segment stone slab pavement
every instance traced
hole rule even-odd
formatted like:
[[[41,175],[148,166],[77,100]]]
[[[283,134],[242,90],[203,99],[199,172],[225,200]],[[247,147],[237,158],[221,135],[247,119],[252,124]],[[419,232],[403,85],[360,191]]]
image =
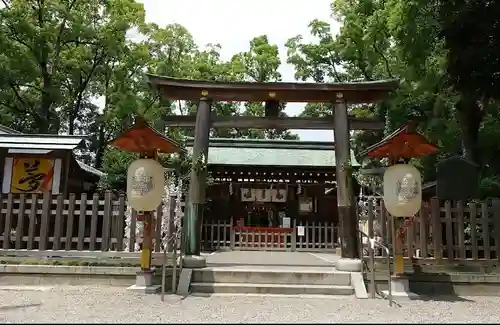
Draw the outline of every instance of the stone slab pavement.
[[[256,266],[260,265],[265,266],[301,266],[305,267],[309,266],[322,267],[332,267],[337,259],[341,258],[334,253],[323,253],[295,252],[273,251],[222,251],[220,252],[215,252],[206,256],[208,265],[252,265]]]
[[[430,300],[401,302],[399,306],[389,307],[387,301],[381,299],[369,300],[357,300],[352,297],[317,298],[281,296],[238,295],[234,296],[215,295],[206,297],[189,296],[185,297],[170,295],[162,302],[159,295],[145,295],[131,292],[119,287],[75,286],[45,287],[44,291],[31,288],[8,288],[4,286],[0,291],[0,323],[291,323],[464,323],[500,323],[500,297],[434,297]]]

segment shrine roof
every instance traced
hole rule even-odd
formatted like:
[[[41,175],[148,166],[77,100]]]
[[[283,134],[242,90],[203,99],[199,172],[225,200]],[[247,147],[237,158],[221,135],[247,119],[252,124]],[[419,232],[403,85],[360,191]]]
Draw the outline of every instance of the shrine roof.
[[[85,139],[85,137],[79,136],[45,134],[25,134],[0,124],[0,148],[8,148],[8,154],[46,154],[54,150],[73,150],[79,147]],[[81,169],[91,174],[101,177],[106,174],[88,165],[79,160],[75,159],[73,155],[73,158]]]
[[[56,150],[73,150],[82,144],[85,139],[83,136],[59,135],[47,134],[34,134],[12,133],[5,133],[1,130],[0,135],[0,148],[19,149],[33,149]]]
[[[335,167],[335,146],[333,142],[306,141],[294,140],[241,139],[225,138],[211,138],[209,144],[208,165],[240,166],[277,167],[315,167],[330,168]],[[193,139],[189,137],[186,142],[186,146],[189,153],[192,153]],[[351,160],[353,166],[360,166],[355,157],[351,149]]]
[[[278,100],[284,102],[334,102],[338,93],[342,93],[347,103],[368,103],[380,101],[388,97],[390,93],[398,87],[399,81],[395,79],[387,80],[360,82],[332,83],[313,83],[267,82],[263,83],[253,82],[229,82],[183,79],[166,77],[154,75],[148,75],[150,85],[159,90],[164,97],[175,100],[197,100],[201,97],[207,97],[219,101],[232,101],[261,102],[269,100]]]

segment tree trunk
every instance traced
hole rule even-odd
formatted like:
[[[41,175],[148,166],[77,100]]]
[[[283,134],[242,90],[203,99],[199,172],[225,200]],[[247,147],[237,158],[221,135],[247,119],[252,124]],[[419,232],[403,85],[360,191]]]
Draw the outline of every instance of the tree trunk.
[[[49,76],[44,76],[43,89],[41,96],[41,100],[38,112],[39,119],[38,128],[38,133],[45,134],[50,133],[50,110],[52,103],[51,88],[51,84]]]
[[[69,113],[68,128],[68,134],[73,136],[75,132],[75,128],[76,120],[79,110],[80,112],[80,108],[83,98],[83,93],[84,92],[80,91],[77,97],[76,102],[74,102],[73,106],[70,111]]]
[[[481,164],[481,161],[479,149],[479,129],[483,116],[483,112],[477,100],[472,97],[462,96],[456,107],[459,114],[459,117],[462,134],[462,153],[463,157],[479,165]]]
[[[98,147],[96,151],[95,161],[94,166],[94,168],[99,169],[101,168],[103,160],[104,154],[105,149],[107,144],[106,142],[105,131],[104,129],[105,125],[104,121],[102,121],[99,127],[98,140]]]

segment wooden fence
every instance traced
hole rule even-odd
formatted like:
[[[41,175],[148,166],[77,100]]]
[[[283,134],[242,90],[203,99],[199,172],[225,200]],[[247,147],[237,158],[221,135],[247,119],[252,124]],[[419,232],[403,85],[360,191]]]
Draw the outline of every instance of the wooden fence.
[[[124,196],[115,197],[109,191],[101,195],[95,194],[91,196],[71,194],[66,198],[61,195],[39,194],[9,194],[0,196],[0,255],[5,256],[5,252],[20,251],[47,251],[136,252],[136,235],[125,236],[126,210],[126,201]],[[407,219],[403,227],[403,244],[405,257],[433,260],[438,263],[449,261],[476,260],[496,262],[500,260],[500,199],[495,199],[480,203],[449,202],[432,199],[429,204],[424,204],[417,217]],[[206,250],[228,249],[293,250],[313,251],[332,250],[336,248],[339,236],[337,226],[331,222],[309,222],[292,224],[291,230],[282,235],[284,239],[277,244],[273,240],[255,245],[254,240],[244,240],[256,235],[233,227],[232,221],[218,221],[202,224],[202,247]],[[365,220],[369,236],[379,236],[385,243],[392,244],[391,218],[384,209],[383,202],[379,204],[369,203]],[[162,236],[162,206],[155,211],[154,243],[160,243]],[[131,234],[135,234],[138,224],[134,210],[128,228]],[[161,252],[161,245],[154,245],[154,252]],[[172,217],[175,207],[172,203],[169,213]]]
[[[479,203],[472,202],[468,203],[460,202],[441,201],[434,197],[429,204],[423,205],[418,215],[412,218],[399,219],[396,227],[402,236],[402,241],[404,256],[410,258],[432,260],[438,263],[446,261],[472,261],[476,260],[489,261],[500,260],[500,199],[495,199]],[[392,238],[391,219],[380,200],[378,205],[369,201],[367,209],[367,217],[363,218],[366,223],[366,231],[370,237],[377,236],[391,248],[393,242]]]
[[[274,231],[266,231],[265,234],[253,231],[247,227],[235,227],[232,219],[230,220],[223,220],[204,222],[202,226],[202,248],[207,251],[212,251],[224,249],[241,250],[277,250],[300,251],[331,251],[336,249],[339,236],[339,231],[337,226],[332,222],[301,222],[284,231],[277,229]],[[276,240],[277,237],[282,237],[282,240]],[[298,230],[302,227],[302,231]]]
[[[0,255],[12,254],[13,250],[34,251],[49,251],[122,252],[136,252],[136,229],[138,224],[136,211],[132,211],[129,227],[125,230],[126,214],[126,196],[113,196],[110,191],[101,195],[97,193],[91,196],[84,194],[77,196],[71,193],[66,199],[63,195],[39,194],[9,194],[0,196]],[[331,250],[337,248],[338,228],[331,222],[306,222],[293,225],[294,231],[285,232],[283,243],[277,244],[272,240],[264,241],[257,246],[254,240],[257,235],[251,232],[235,229],[232,222],[223,220],[202,224],[202,246],[204,250],[210,251],[227,248],[234,249],[289,250],[308,251]],[[160,243],[162,236],[163,207],[159,206],[155,212],[154,243]],[[172,223],[175,205],[171,204],[170,211]],[[154,252],[161,252],[161,245],[154,245]],[[124,235],[127,230],[129,235]],[[297,231],[301,227],[303,231]]]
[[[89,198],[85,193],[78,197],[71,193],[67,199],[63,195],[37,194],[14,194],[2,195],[0,202],[0,250],[36,250],[43,251],[47,250],[84,251],[135,251],[136,238],[135,234],[138,224],[135,211],[133,211],[129,227],[131,235],[125,237],[126,207],[126,201],[124,196],[114,197],[110,191],[102,195],[95,194]],[[160,243],[162,236],[162,206],[159,206],[155,212],[154,243]],[[162,246],[154,245],[154,252],[160,252]],[[173,214],[174,204],[172,204],[170,213]]]

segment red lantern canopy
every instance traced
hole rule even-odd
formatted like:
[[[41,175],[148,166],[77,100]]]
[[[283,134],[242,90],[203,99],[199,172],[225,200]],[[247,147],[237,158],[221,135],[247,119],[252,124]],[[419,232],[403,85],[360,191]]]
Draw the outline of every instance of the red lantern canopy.
[[[116,138],[110,141],[109,145],[113,146],[122,150],[129,152],[141,153],[150,155],[157,152],[164,153],[171,153],[180,152],[185,150],[179,143],[163,135],[151,127],[148,123],[138,117],[135,124],[126,130]]]
[[[389,157],[392,161],[396,161],[401,158],[411,158],[425,156],[433,153],[437,151],[438,147],[430,142],[422,135],[416,132],[414,124],[409,124],[401,127],[377,143],[369,147],[365,152],[369,157],[380,158]]]

